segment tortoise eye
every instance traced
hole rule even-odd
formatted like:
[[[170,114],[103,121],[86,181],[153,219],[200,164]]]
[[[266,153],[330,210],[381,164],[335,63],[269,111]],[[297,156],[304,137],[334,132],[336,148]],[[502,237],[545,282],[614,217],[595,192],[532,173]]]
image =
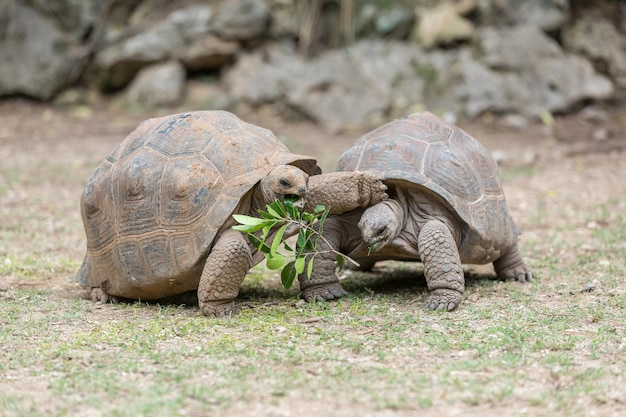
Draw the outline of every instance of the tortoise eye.
[[[386,226],[381,226],[376,229],[376,235],[382,235],[386,230]]]
[[[288,188],[292,186],[291,182],[285,179],[281,179],[279,182],[282,187]]]

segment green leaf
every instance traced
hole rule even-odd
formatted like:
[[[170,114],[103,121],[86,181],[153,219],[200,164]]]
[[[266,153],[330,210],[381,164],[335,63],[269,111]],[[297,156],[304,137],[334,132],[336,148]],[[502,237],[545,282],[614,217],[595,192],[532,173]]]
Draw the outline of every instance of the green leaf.
[[[261,210],[258,210],[258,211],[262,218],[267,219],[274,219],[274,217],[270,215],[270,214],[265,211]]]
[[[266,266],[271,270],[277,270],[281,268],[285,265],[285,262],[286,258],[282,255],[278,254],[273,256],[270,254],[265,254],[266,256]]]
[[[286,250],[290,252],[294,252],[294,250],[286,241],[282,243],[284,244],[283,245],[285,249]]]
[[[307,240],[306,230],[301,228],[298,233],[298,239],[297,237],[296,247],[299,248],[304,248],[305,245]]]
[[[317,220],[317,216],[313,214],[304,212],[306,213],[302,213],[302,217],[307,224],[312,224]]]
[[[319,232],[318,230],[319,235],[322,235],[323,231],[323,227],[327,217],[329,214],[330,208],[326,208],[319,219]]]
[[[269,205],[265,208],[267,208],[268,213],[276,219],[281,219],[284,217],[282,216],[281,216],[279,212],[278,212]]]
[[[296,221],[299,221],[300,219],[300,211],[296,208],[292,206],[288,205],[287,204],[286,209],[290,219],[292,219]]]
[[[307,278],[310,278],[312,274],[313,270],[313,266],[315,255],[315,253],[311,258],[308,263],[307,272]]]
[[[296,273],[299,274],[300,274],[304,271],[305,267],[305,258],[303,257],[301,257],[296,259],[294,264]]]
[[[271,214],[271,210],[275,211],[278,215],[277,217],[284,218],[286,215],[285,208],[283,204],[278,200],[276,200],[270,204],[267,208]]]
[[[311,238],[312,232],[309,230],[307,230],[307,239],[304,246],[304,250],[307,251],[312,252],[316,251],[316,242],[314,242]]]
[[[297,275],[295,267],[295,262],[293,261],[286,264],[281,273],[281,281],[283,285],[286,289],[290,288]]]
[[[261,224],[266,222],[266,220],[260,219],[258,218],[245,215],[237,214],[233,214],[232,217],[239,223],[245,225],[254,225]]]
[[[293,204],[299,200],[299,197],[294,195],[286,195],[284,198],[284,203],[287,208],[292,207],[293,207]]]
[[[268,226],[271,228],[276,222],[273,220],[261,219],[243,215],[233,215],[233,218],[241,225],[236,225],[232,227],[235,230],[241,231],[243,232],[252,233],[265,227]]]
[[[273,240],[271,247],[271,254],[274,255],[277,253],[277,250],[283,238],[284,233],[288,225],[284,223],[277,232]]]
[[[256,247],[258,251],[265,253],[269,253],[270,251],[270,247],[266,245],[263,241],[253,234],[248,234],[248,238],[251,243]]]
[[[271,228],[277,223],[274,223],[274,224],[266,226],[262,228],[262,233],[261,240],[265,241],[267,238],[271,230]]]
[[[320,213],[326,210],[325,206],[323,205],[317,205],[314,209],[314,213]]]
[[[344,256],[338,255],[337,255],[336,259],[337,265],[340,271],[341,270],[342,270],[345,264],[345,260]]]

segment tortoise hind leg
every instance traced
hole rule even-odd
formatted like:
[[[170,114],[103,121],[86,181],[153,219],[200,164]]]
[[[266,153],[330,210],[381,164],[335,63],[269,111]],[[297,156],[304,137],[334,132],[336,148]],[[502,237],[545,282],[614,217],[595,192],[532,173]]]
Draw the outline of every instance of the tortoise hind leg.
[[[522,282],[528,282],[532,281],[532,272],[529,266],[525,264],[519,252],[517,244],[516,242],[511,249],[493,262],[496,273],[499,279],[504,280],[508,280]]]
[[[208,257],[200,279],[198,290],[198,303],[203,313],[208,316],[227,316],[233,313],[235,305],[234,300],[237,296],[241,285],[252,264],[252,256],[248,245],[242,234],[234,230],[228,229],[217,240]]]
[[[443,222],[436,220],[430,220],[421,228],[418,238],[418,250],[424,266],[424,272],[430,294],[427,303],[427,308],[431,310],[453,310],[460,304],[465,287],[464,276],[457,247],[450,230]]]

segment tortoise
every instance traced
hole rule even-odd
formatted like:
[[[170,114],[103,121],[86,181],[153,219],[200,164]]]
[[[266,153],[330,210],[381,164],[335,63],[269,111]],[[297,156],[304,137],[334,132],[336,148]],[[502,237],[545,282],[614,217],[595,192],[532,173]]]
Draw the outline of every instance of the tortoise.
[[[297,197],[296,205],[309,211],[318,204],[325,204],[334,214],[377,203],[386,197],[384,184],[371,173],[333,173],[323,175],[314,158],[293,153],[268,130],[248,123],[227,111],[195,111],[145,120],[99,165],[88,181],[81,199],[81,212],[87,240],[86,256],[75,278],[83,286],[91,290],[93,301],[156,300],[196,291],[200,308],[205,315],[224,315],[234,312],[234,300],[249,268],[264,259],[242,234],[230,228],[235,224],[232,214],[258,215],[258,210],[277,199],[290,195]]]
[[[371,207],[328,218],[322,230],[328,244],[358,261],[362,270],[371,270],[378,260],[422,261],[429,294],[427,309],[454,310],[461,301],[465,285],[462,263],[475,264],[493,263],[498,279],[526,282],[532,280],[532,273],[521,257],[517,245],[519,232],[508,211],[496,163],[487,149],[469,134],[428,112],[423,112],[393,121],[362,136],[339,158],[337,170],[341,172],[377,172],[388,187],[389,198]],[[323,255],[316,259],[316,267],[309,280],[305,275],[299,276],[300,286],[306,288],[310,299],[328,300],[346,295],[336,276],[334,257]],[[320,241],[320,251],[324,250],[325,242]]]

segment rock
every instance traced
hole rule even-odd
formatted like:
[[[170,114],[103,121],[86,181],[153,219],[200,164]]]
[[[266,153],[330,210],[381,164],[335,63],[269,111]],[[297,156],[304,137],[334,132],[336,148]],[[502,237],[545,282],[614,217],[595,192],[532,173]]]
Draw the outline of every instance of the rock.
[[[295,40],[299,35],[301,26],[301,22],[298,16],[298,8],[296,2],[298,0],[287,0],[283,1],[273,1],[271,8],[271,23],[269,28],[268,35],[273,39],[286,39]]]
[[[419,21],[415,32],[414,37],[420,44],[426,48],[431,48],[438,45],[445,45],[457,41],[467,40],[471,38],[474,31],[474,27],[472,23],[459,14],[457,7],[451,3],[445,2],[432,9],[426,9],[419,12]]]
[[[405,39],[410,35],[415,19],[413,11],[401,4],[393,3],[385,7],[380,7],[372,3],[365,3],[357,10],[354,18],[355,31],[358,37],[382,37],[386,39]]]
[[[207,69],[215,69],[220,67],[229,62],[239,49],[239,43],[235,41],[227,41],[212,35],[206,35],[205,37],[198,39],[191,43],[173,51],[173,55],[189,70],[196,71]]]
[[[144,109],[156,108],[174,105],[179,103],[183,99],[185,84],[185,78],[186,74],[183,65],[176,61],[171,61],[165,63],[153,65],[142,69],[130,85],[126,93],[126,100],[128,104]]]
[[[200,110],[232,110],[235,104],[233,96],[220,84],[216,82],[202,82],[195,80],[189,80],[186,85],[186,91],[184,105],[189,108]]]
[[[561,28],[568,22],[570,15],[569,0],[536,0],[530,1],[508,0],[500,0],[492,2],[482,2],[479,9],[484,21],[494,23],[492,24],[517,25],[531,24],[538,27],[544,31],[555,31]]]
[[[390,9],[381,11],[375,21],[375,28],[378,35],[387,39],[404,39],[410,34],[414,21],[414,13],[410,10],[408,10],[399,4],[392,4]]]
[[[515,74],[500,73],[492,70],[474,58],[468,49],[462,49],[459,55],[458,62],[458,70],[463,81],[456,84],[456,89],[459,97],[464,104],[462,111],[468,118],[473,118],[487,111],[491,111],[503,113],[514,110],[515,103],[510,95],[510,85],[514,84]]]
[[[584,18],[575,22],[571,27],[564,31],[563,38],[564,45],[568,49],[582,54],[590,58],[606,71],[620,87],[626,87],[626,38],[615,27],[610,21],[600,17]]]
[[[221,2],[215,17],[214,30],[217,35],[225,39],[236,40],[249,40],[259,37],[264,34],[269,25],[271,13],[270,9],[265,0],[229,0]]]
[[[74,80],[77,61],[75,55],[79,46],[70,36],[60,31],[52,21],[45,17],[34,9],[27,7],[20,2],[14,1],[2,6],[0,10],[0,53],[0,95],[23,94],[41,100],[48,100]]]
[[[228,88],[237,98],[257,105],[284,99],[290,106],[333,131],[373,126],[378,123],[382,114],[388,111],[391,105],[394,87],[399,80],[414,77],[413,63],[420,50],[401,42],[361,41],[344,51],[332,50],[310,61],[305,61],[292,50],[276,47],[265,53],[265,57],[258,54],[245,55],[223,76]]]
[[[95,65],[105,74],[102,81],[104,87],[114,89],[122,87],[129,83],[138,71],[148,64],[168,59],[174,56],[176,51],[193,41],[207,35],[211,30],[213,11],[210,5],[196,4],[171,12],[165,19],[130,37],[112,45],[96,54],[95,59]],[[118,34],[109,32],[108,39],[115,38]]]
[[[37,2],[39,1],[31,2],[33,8],[39,11],[41,14],[49,16],[58,22],[63,31],[70,34],[77,41],[81,41],[91,28],[98,17],[105,2],[98,0],[54,0],[56,1]]]
[[[556,112],[563,112],[586,100],[605,100],[613,97],[614,91],[612,83],[605,77],[595,72],[590,62],[583,58],[563,52],[555,41],[548,37],[535,26],[527,25],[508,29],[486,28],[479,33],[478,38],[480,48],[481,63],[468,53],[460,54],[461,70],[465,83],[461,87],[466,103],[466,112],[470,117],[487,110],[499,112],[513,111],[526,116],[539,116],[543,111]]]

